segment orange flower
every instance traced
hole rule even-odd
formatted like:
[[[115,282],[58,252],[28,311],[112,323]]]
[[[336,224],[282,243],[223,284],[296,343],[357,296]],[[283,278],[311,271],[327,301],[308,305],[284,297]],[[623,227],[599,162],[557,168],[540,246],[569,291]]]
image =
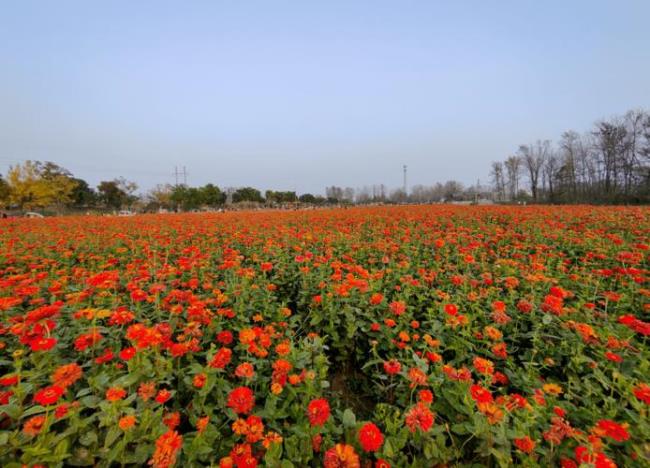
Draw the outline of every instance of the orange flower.
[[[81,378],[83,373],[81,368],[78,364],[74,363],[70,363],[65,365],[59,366],[51,376],[51,380],[55,386],[57,385],[63,388],[66,388],[74,383]]]
[[[207,426],[209,422],[209,416],[205,416],[198,419],[196,425],[197,430],[199,433],[203,433]]]
[[[525,453],[531,453],[535,447],[535,442],[528,436],[520,438],[515,438],[514,441],[515,446],[520,450]]]
[[[542,389],[543,391],[548,394],[555,395],[555,396],[559,395],[563,392],[562,387],[558,385],[553,383],[543,384]]]
[[[123,388],[119,387],[110,387],[106,392],[106,400],[113,402],[118,401],[124,398],[127,394],[127,393]]]
[[[175,430],[170,430],[158,438],[156,442],[156,447],[153,455],[148,464],[153,466],[153,468],[170,468],[175,464],[178,453],[182,446],[183,438]]]
[[[137,421],[135,416],[131,415],[126,415],[119,419],[118,425],[123,431],[127,431],[135,425]]]
[[[144,382],[139,385],[138,391],[138,395],[143,401],[147,401],[155,395],[156,391],[154,382]]]
[[[486,375],[492,375],[494,372],[494,365],[492,361],[483,358],[475,357],[473,361],[474,368],[481,374]]]
[[[411,388],[415,387],[419,385],[426,385],[427,381],[427,375],[423,371],[418,368],[411,368],[408,372],[408,377],[411,382],[410,386]]]
[[[323,463],[325,468],[359,468],[360,464],[359,457],[351,445],[343,444],[336,444],[333,448],[329,449],[325,454]]]
[[[205,384],[207,380],[207,377],[205,373],[199,373],[194,376],[193,381],[193,386],[196,388],[202,388]]]
[[[254,368],[252,364],[247,362],[244,362],[237,367],[235,371],[235,375],[238,377],[243,378],[252,378],[255,374]]]
[[[266,450],[267,449],[269,448],[271,444],[278,443],[282,443],[283,439],[279,434],[273,431],[269,431],[265,436],[262,442],[262,444]]]
[[[34,416],[29,419],[25,423],[23,427],[23,433],[29,436],[34,436],[39,434],[42,430],[46,423],[46,417],[42,415],[37,415],[39,416]]]

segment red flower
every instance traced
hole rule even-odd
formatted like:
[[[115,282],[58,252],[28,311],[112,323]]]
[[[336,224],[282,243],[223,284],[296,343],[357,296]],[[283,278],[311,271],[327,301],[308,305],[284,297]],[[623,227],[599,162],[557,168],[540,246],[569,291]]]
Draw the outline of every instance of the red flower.
[[[124,349],[120,351],[119,355],[121,359],[127,361],[131,359],[135,356],[137,350],[133,347],[129,347]]]
[[[209,367],[218,369],[222,369],[226,367],[229,363],[231,359],[232,355],[232,350],[228,348],[220,348],[214,356],[208,365]]]
[[[590,451],[587,447],[583,446],[577,446],[575,449],[575,457],[576,461],[580,464],[586,464],[593,465],[597,468],[616,468],[617,465],[611,460],[603,453],[598,451]]]
[[[163,404],[168,401],[171,397],[171,393],[169,390],[165,389],[160,389],[162,390],[159,390],[154,400],[160,404]]]
[[[535,447],[535,442],[528,436],[520,438],[515,438],[514,441],[515,446],[521,451],[528,454],[533,451]]]
[[[553,412],[558,416],[563,418],[566,414],[566,411],[560,407],[556,406],[553,408]]]
[[[52,349],[56,345],[57,341],[55,338],[46,338],[42,337],[31,341],[29,343],[31,350],[36,352],[39,351],[46,351]]]
[[[633,391],[636,398],[644,402],[645,403],[650,405],[650,385],[644,383],[640,383],[635,387]]]
[[[318,434],[317,434],[312,437],[312,447],[313,451],[317,453],[320,452],[322,441],[322,435]]]
[[[63,394],[65,389],[57,385],[53,385],[39,390],[34,396],[34,402],[41,405],[46,406],[56,403]]]
[[[623,425],[611,420],[603,419],[597,422],[596,431],[599,435],[604,435],[613,439],[616,441],[621,442],[628,440],[630,436],[626,428],[627,425]]]
[[[420,390],[418,393],[418,400],[422,402],[427,404],[431,404],[432,403],[434,398],[433,393],[429,390]]]
[[[327,400],[322,398],[313,400],[308,404],[307,413],[311,426],[323,426],[328,419],[330,415],[330,408],[329,404]]]
[[[452,316],[456,316],[458,313],[458,309],[456,305],[452,304],[447,304],[444,306],[444,310],[446,314]]]
[[[605,352],[605,357],[610,361],[618,363],[623,362],[623,358],[619,355],[610,351],[606,351],[608,352]]]
[[[401,365],[397,360],[393,359],[390,360],[383,363],[383,367],[386,373],[390,375],[394,375],[400,372],[401,370]]]
[[[370,299],[370,304],[375,305],[376,305],[380,304],[383,300],[383,295],[379,293],[373,293]]]
[[[406,310],[406,304],[402,301],[394,301],[390,303],[389,307],[392,313],[398,316],[402,315]]]
[[[246,414],[250,412],[254,406],[255,400],[253,391],[247,387],[237,387],[231,391],[228,397],[227,406],[231,408],[236,414]]]
[[[222,344],[226,346],[232,343],[233,339],[233,333],[227,330],[220,332],[217,336],[217,341]]]
[[[493,396],[489,390],[479,385],[472,385],[470,390],[472,398],[479,404],[484,403],[491,403],[493,400]]]
[[[364,451],[369,452],[374,452],[379,450],[383,444],[384,440],[384,437],[380,430],[376,425],[371,422],[367,422],[369,423],[364,424],[359,431],[358,436],[359,442]]]
[[[202,373],[195,375],[193,379],[193,386],[197,388],[202,388],[205,384],[207,380],[207,378],[206,374]]]
[[[64,403],[63,403],[59,405],[58,405],[55,410],[54,412],[55,418],[59,419],[62,418],[67,415],[69,408],[68,404]]]
[[[406,414],[405,422],[411,432],[415,432],[418,428],[425,432],[430,429],[434,422],[434,415],[426,404],[419,402],[409,410]]]
[[[12,386],[17,384],[19,380],[19,376],[17,375],[11,375],[1,378],[0,379],[0,385],[3,386]]]

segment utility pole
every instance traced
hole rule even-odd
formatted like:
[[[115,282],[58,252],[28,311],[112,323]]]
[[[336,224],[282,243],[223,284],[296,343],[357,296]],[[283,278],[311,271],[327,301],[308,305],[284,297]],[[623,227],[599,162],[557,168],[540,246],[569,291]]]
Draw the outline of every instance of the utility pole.
[[[404,194],[406,197],[407,193],[407,165],[403,165],[403,188]]]
[[[183,180],[183,185],[187,186],[187,175],[186,167],[184,166],[182,167],[182,171],[183,172],[179,171],[178,166],[175,166],[174,169],[175,185],[178,186],[179,184],[179,178],[182,174]]]

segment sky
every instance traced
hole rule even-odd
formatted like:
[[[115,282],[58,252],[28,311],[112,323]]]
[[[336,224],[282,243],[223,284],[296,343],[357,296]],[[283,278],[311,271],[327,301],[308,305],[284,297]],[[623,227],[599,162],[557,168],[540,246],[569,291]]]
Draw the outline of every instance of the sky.
[[[250,186],[265,189],[323,193],[326,186],[402,185],[402,165],[408,165],[408,186],[455,179],[467,184],[488,181],[490,162],[507,158],[521,144],[541,139],[557,140],[564,130],[586,131],[597,120],[637,108],[650,109],[650,1],[573,1],[285,1],[50,1],[8,0],[0,11],[0,173],[27,159],[54,161],[93,184],[120,176],[136,181],[144,191],[160,183],[174,183],[174,168],[186,166],[188,185]]]

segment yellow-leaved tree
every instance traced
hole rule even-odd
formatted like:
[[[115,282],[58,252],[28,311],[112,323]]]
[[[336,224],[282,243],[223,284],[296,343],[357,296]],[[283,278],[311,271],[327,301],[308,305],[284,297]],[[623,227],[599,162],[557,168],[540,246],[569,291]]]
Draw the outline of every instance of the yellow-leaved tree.
[[[67,170],[51,162],[28,161],[24,163],[11,167],[7,175],[7,182],[9,186],[9,201],[11,205],[26,209],[42,208],[63,205],[69,202],[77,183]]]

